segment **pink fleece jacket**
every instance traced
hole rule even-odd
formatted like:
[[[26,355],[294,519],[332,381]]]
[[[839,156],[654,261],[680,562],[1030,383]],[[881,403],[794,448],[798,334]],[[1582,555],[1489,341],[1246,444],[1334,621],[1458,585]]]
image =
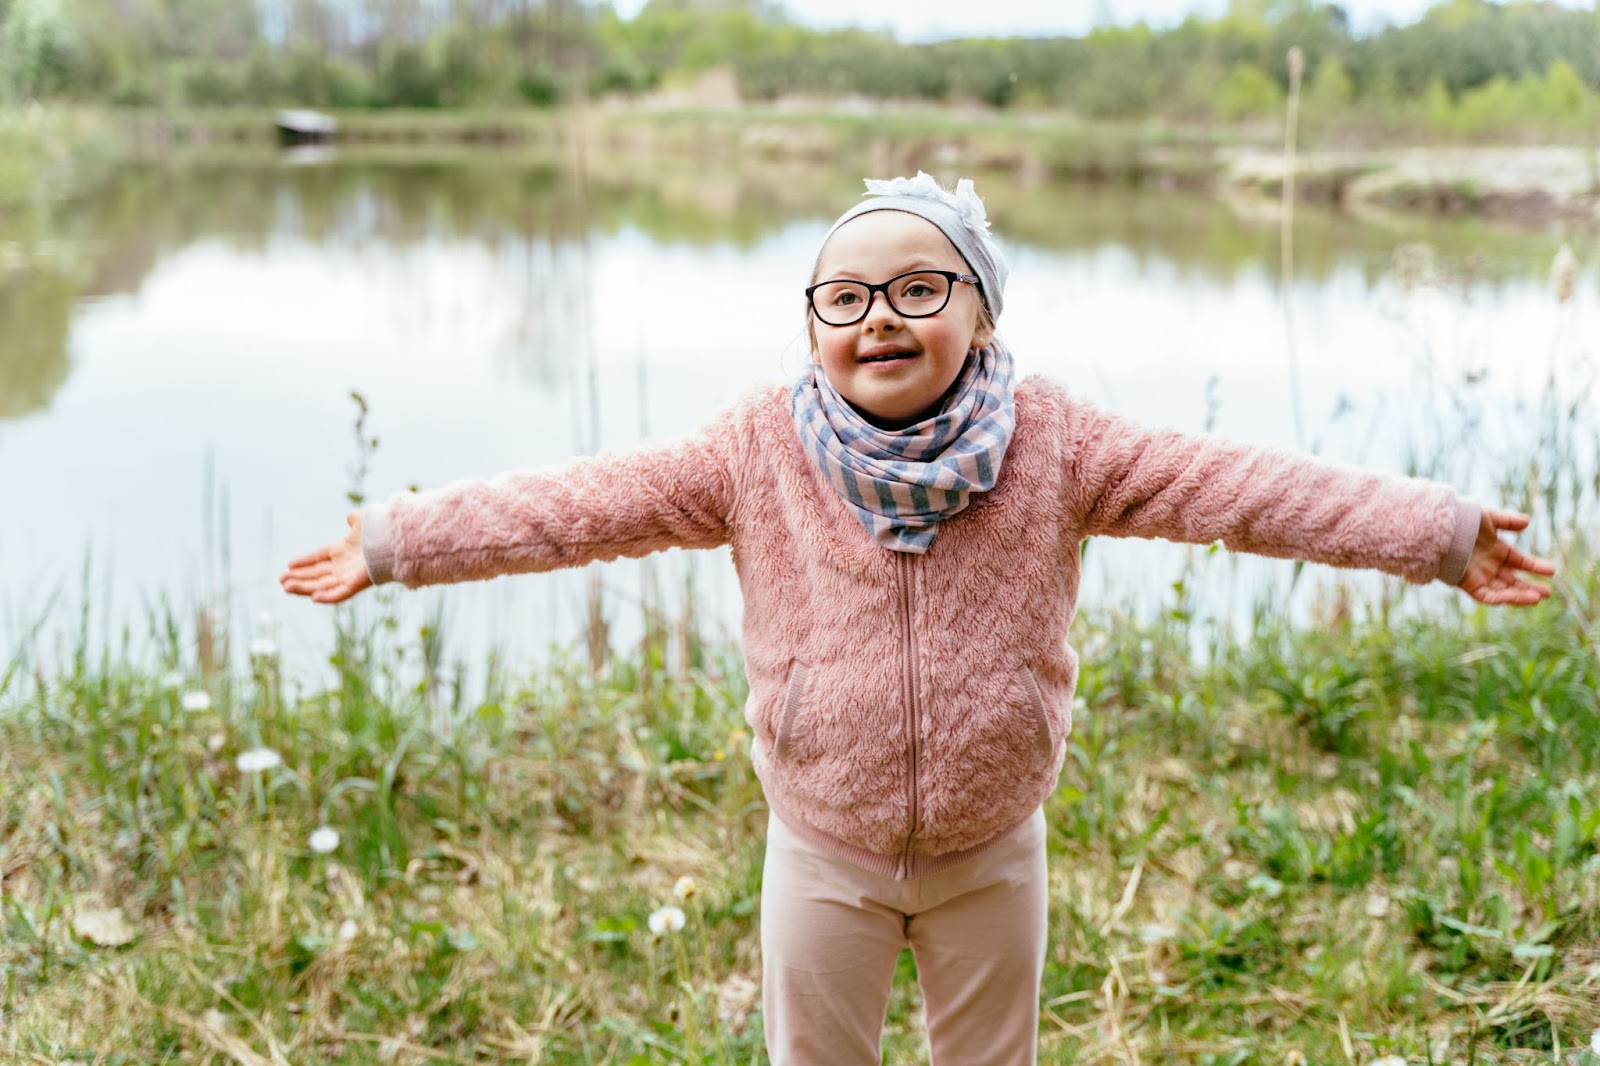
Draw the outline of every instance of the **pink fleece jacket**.
[[[1375,474],[1301,456],[1143,426],[1092,408],[1047,379],[1031,378],[1016,388],[1017,426],[995,487],[943,525],[930,551],[918,557],[876,545],[800,445],[782,386],[755,391],[692,437],[577,461],[565,466],[461,482],[421,495],[400,495],[364,514],[364,552],[373,581],[419,586],[566,567],[668,548],[730,545],[745,601],[743,631],[754,764],[774,813],[810,841],[869,870],[900,879],[927,875],[970,857],[1028,817],[1054,789],[1063,759],[1079,660],[1067,641],[1080,583],[1080,542],[1087,536],[1151,537],[1388,572],[1415,582],[1460,580],[1477,531],[1480,510],[1440,484]]]

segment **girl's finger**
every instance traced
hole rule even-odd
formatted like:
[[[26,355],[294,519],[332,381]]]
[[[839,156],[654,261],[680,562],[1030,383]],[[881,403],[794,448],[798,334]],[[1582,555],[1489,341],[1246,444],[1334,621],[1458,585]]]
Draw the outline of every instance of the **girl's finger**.
[[[1507,560],[1518,570],[1545,576],[1553,576],[1556,571],[1555,563],[1551,560],[1541,557],[1535,557],[1519,551],[1513,551]]]
[[[296,567],[312,565],[316,562],[330,558],[331,553],[330,548],[325,546],[291,560],[288,565],[291,569]]]
[[[298,581],[302,582],[315,580],[325,571],[325,567],[306,566],[287,570],[283,576],[284,580]]]
[[[1510,511],[1488,510],[1484,512],[1496,528],[1511,531],[1519,531],[1527,527],[1530,521],[1530,516],[1518,512]]]

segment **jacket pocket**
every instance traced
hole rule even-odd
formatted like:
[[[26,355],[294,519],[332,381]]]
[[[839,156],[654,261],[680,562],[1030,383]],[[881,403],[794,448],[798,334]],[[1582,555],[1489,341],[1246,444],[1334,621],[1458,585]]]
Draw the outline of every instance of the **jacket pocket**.
[[[809,675],[808,667],[797,660],[791,668],[784,696],[774,728],[774,740],[773,755],[775,759],[782,759],[787,755],[804,699]]]
[[[1055,731],[1052,727],[1049,710],[1036,674],[1031,668],[1024,666],[1022,670],[1025,686],[1029,696],[1034,716],[1037,747],[1046,759],[1054,758],[1056,739]]]

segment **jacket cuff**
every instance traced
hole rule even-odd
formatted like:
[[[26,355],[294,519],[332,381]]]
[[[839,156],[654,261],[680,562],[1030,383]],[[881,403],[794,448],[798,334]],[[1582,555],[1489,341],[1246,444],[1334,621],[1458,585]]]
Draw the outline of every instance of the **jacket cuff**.
[[[1439,580],[1453,586],[1459,585],[1465,576],[1467,567],[1480,527],[1482,512],[1480,504],[1458,498],[1455,526],[1449,548],[1441,562]]]
[[[385,505],[371,505],[361,510],[361,544],[364,560],[369,578],[374,585],[380,585],[394,581],[394,555],[389,533],[389,508]]]

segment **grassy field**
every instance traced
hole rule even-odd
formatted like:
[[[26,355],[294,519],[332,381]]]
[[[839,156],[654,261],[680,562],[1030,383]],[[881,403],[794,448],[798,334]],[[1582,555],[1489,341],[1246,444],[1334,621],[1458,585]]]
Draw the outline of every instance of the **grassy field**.
[[[757,906],[765,810],[749,765],[738,654],[663,631],[599,671],[562,657],[530,678],[499,672],[480,701],[417,673],[438,635],[393,632],[380,599],[344,616],[326,691],[285,685],[270,641],[253,644],[248,674],[220,669],[221,645],[167,618],[155,628],[163,651],[144,662],[83,639],[68,661],[47,673],[27,646],[0,673],[0,1061],[24,1063],[761,1063]],[[1049,802],[1052,943],[1044,979],[1041,1060],[1048,1063],[1531,1062],[1600,1063],[1586,1048],[1600,1023],[1600,569],[1574,548],[1554,600],[1526,613],[1457,608],[1429,618],[1393,599],[1356,605],[1334,596],[1311,626],[1293,627],[1264,607],[1241,638],[1196,633],[1180,607],[1151,622],[1091,615],[1074,632],[1085,658],[1077,725],[1061,786]],[[914,974],[906,956],[889,1016],[886,1062],[924,1059]],[[650,916],[666,905],[686,913],[683,930],[653,934]]]

